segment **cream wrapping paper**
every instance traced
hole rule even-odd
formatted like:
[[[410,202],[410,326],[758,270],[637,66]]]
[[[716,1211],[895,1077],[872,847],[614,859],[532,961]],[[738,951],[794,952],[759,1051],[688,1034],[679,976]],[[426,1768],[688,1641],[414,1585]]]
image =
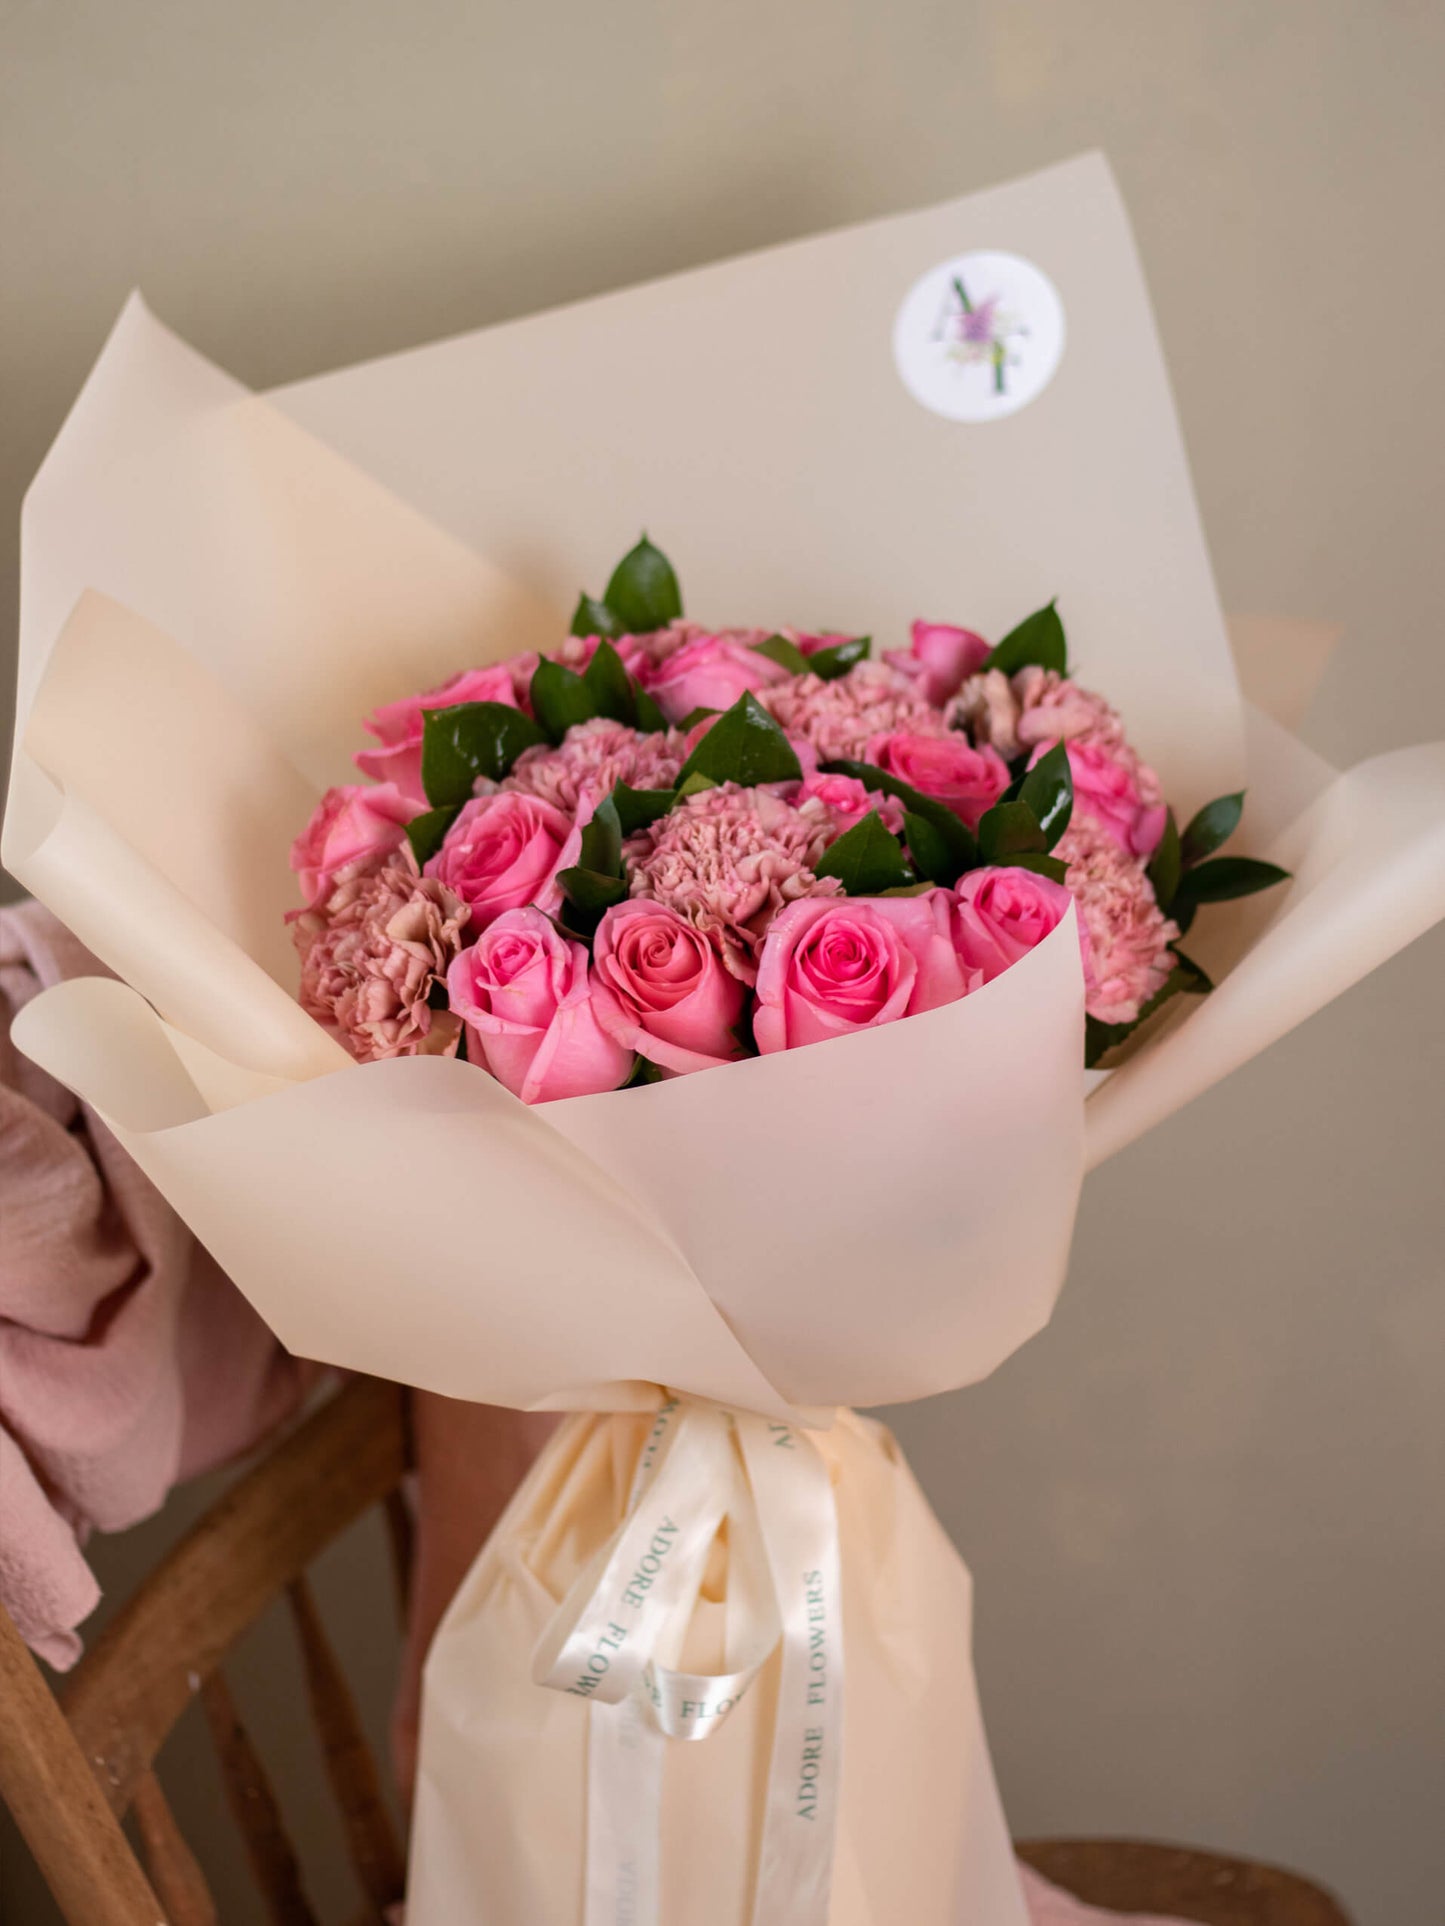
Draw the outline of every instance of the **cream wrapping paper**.
[[[90,1101],[293,1351],[462,1397],[528,1407],[650,1409],[663,1386],[786,1422],[825,1425],[834,1406],[915,1398],[982,1378],[1047,1320],[1062,1280],[1082,1173],[1276,1038],[1445,913],[1445,746],[1401,750],[1339,776],[1239,693],[1137,258],[1107,168],[1091,157],[1004,189],[790,246],[254,398],[130,303],[28,497],[23,522],[19,721],[3,858],[124,981],[67,983],[30,1004],[16,1042]],[[898,637],[914,613],[1002,627],[1057,592],[1082,679],[1109,694],[1179,810],[1247,782],[1243,847],[1295,870],[1290,888],[1203,915],[1189,946],[1222,980],[1205,1003],[1184,1005],[1112,1075],[1080,1080],[1082,989],[1072,922],[979,994],[888,1029],[626,1092],[526,1108],[472,1066],[430,1058],[356,1066],[299,1010],[283,912],[295,898],[285,851],[325,783],[344,780],[364,712],[457,669],[557,639],[571,598],[644,523],[677,559],[694,612],[730,621],[838,625]],[[1050,388],[1009,420],[967,428],[919,409],[892,371],[891,314],[920,271],[975,246],[1008,246],[1045,266],[1067,305],[1070,344]],[[1317,646],[1258,624],[1245,636],[1264,699],[1285,715]],[[901,1820],[884,1799],[843,1829],[840,1863]],[[872,1749],[853,1708],[843,1802]]]
[[[543,1926],[581,1918],[578,1856],[564,1847],[584,1830],[588,1710],[575,1700],[530,1685],[530,1655],[570,1582],[621,1516],[646,1420],[580,1415],[568,1420],[525,1483],[453,1602],[432,1646],[424,1678],[424,1737],[416,1795],[408,1918],[425,1926]],[[888,1433],[878,1422],[846,1412],[817,1440],[833,1471],[839,1516],[847,1671],[841,1804],[830,1926],[1026,1926],[1027,1916],[983,1736],[970,1654],[971,1582]],[[749,1918],[777,1681],[777,1659],[706,1743],[669,1745],[663,1787],[662,1920],[669,1926],[732,1926]],[[726,1573],[713,1572],[689,1632],[689,1657],[711,1667],[726,1638]]]

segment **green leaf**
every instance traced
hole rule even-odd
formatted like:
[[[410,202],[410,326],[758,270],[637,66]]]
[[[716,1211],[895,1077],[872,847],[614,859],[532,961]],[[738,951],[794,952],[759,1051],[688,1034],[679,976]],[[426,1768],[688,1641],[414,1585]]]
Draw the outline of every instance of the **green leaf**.
[[[666,1073],[658,1066],[645,1057],[638,1055],[635,1060],[633,1071],[625,1082],[620,1088],[624,1089],[663,1081]]]
[[[1160,908],[1167,912],[1174,900],[1180,882],[1182,861],[1180,837],[1172,808],[1167,811],[1164,833],[1147,867],[1147,874]]]
[[[1061,884],[1066,882],[1068,865],[1052,855],[1029,851],[1014,853],[1008,860],[1011,867],[1026,869]]]
[[[450,826],[460,809],[461,804],[450,804],[418,815],[407,824],[406,833],[419,868],[423,868],[440,847]]]
[[[497,702],[476,702],[425,712],[421,774],[427,799],[436,807],[470,800],[477,778],[501,781],[524,749],[547,741],[546,733],[523,710]]]
[[[1187,993],[1206,994],[1214,989],[1214,983],[1207,973],[1192,959],[1174,946],[1173,953],[1185,980],[1181,986]]]
[[[949,844],[932,821],[910,810],[904,810],[904,829],[910,861],[918,873],[932,884],[951,888],[961,872],[956,866]]]
[[[580,865],[559,871],[557,880],[570,902],[589,915],[599,914],[625,898],[628,892],[626,878],[602,874]],[[590,935],[590,931],[577,930],[577,934],[585,939]]]
[[[1273,864],[1249,857],[1214,857],[1185,871],[1179,887],[1178,900],[1198,905],[1236,899],[1267,889],[1290,879],[1290,872]]]
[[[596,712],[591,691],[581,676],[558,662],[542,657],[530,683],[530,698],[534,716],[554,745],[562,741],[568,729],[577,724],[592,719]]]
[[[605,637],[599,643],[581,678],[591,700],[593,714],[631,726],[635,724],[637,691],[615,648]]]
[[[796,754],[777,721],[766,711],[751,692],[747,690],[698,743],[679,774],[680,788],[692,774],[703,774],[718,782],[732,781],[744,786],[801,779],[801,768]]]
[[[1004,637],[987,658],[984,666],[1011,675],[1027,666],[1035,665],[1067,674],[1067,648],[1064,628],[1057,612],[1055,599],[1027,617]]]
[[[898,840],[886,827],[877,811],[872,810],[827,849],[814,871],[818,876],[837,877],[849,896],[874,896],[893,888],[905,886],[916,880],[905,861]]]
[[[599,801],[589,821],[582,831],[579,855],[579,867],[605,877],[623,877],[623,868],[621,855],[622,833],[619,812],[610,794]]]
[[[780,634],[774,634],[762,642],[751,645],[752,651],[766,657],[794,674],[807,673],[810,666],[809,661],[795,643]]]
[[[928,894],[939,886],[929,878],[909,884],[892,887],[876,893],[888,897],[911,898]]]
[[[1044,835],[1046,849],[1052,849],[1068,826],[1073,806],[1073,787],[1071,771],[1065,743],[1059,741],[1024,775],[1016,799],[1031,810]]]
[[[1245,797],[1242,791],[1220,797],[1202,807],[1190,821],[1181,838],[1181,859],[1184,867],[1192,867],[1215,852],[1233,834],[1239,823]]]
[[[679,799],[677,789],[637,790],[620,781],[612,788],[611,799],[618,815],[621,833],[624,838],[634,835],[670,811]]]
[[[852,760],[832,760],[821,765],[825,772],[845,774],[863,782],[869,789],[894,795],[903,801],[906,810],[928,822],[944,843],[949,853],[948,869],[938,879],[950,887],[958,876],[978,863],[978,847],[973,834],[955,813],[944,804],[870,763]]]
[[[1101,1057],[1127,1034],[1128,1026],[1115,1026],[1106,1024],[1091,1016],[1085,1016],[1085,1068],[1090,1069],[1095,1068]]]
[[[666,731],[669,725],[662,711],[652,696],[634,682],[635,728],[644,733],[660,733]]]
[[[717,709],[702,705],[698,705],[687,714],[677,726],[680,732],[687,733],[706,717],[720,713]]]
[[[1021,800],[996,803],[980,820],[978,835],[979,849],[984,863],[1010,865],[1019,854],[1047,852],[1047,844],[1044,832],[1032,808]]]
[[[625,625],[605,603],[584,593],[580,597],[572,620],[570,632],[573,636],[588,637],[594,636],[617,637],[627,632]]]
[[[680,802],[694,795],[719,786],[714,779],[699,772],[695,771],[681,782],[676,792],[676,799]]]
[[[871,648],[871,636],[859,636],[831,645],[804,658],[808,671],[826,681],[841,678],[860,662],[868,658]]]
[[[643,635],[664,627],[682,615],[682,600],[676,576],[666,557],[644,535],[638,544],[623,557],[612,574],[604,594],[604,602],[623,625],[623,632]]]

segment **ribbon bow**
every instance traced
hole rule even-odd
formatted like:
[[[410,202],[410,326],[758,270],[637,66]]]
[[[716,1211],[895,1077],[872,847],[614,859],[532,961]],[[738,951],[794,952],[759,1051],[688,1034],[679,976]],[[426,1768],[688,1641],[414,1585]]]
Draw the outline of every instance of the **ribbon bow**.
[[[807,1434],[791,1426],[699,1401],[674,1399],[662,1407],[640,1457],[623,1522],[575,1580],[536,1649],[532,1674],[538,1683],[589,1701],[586,1926],[658,1926],[660,1811],[664,1740],[702,1740],[719,1727],[781,1643],[782,1660],[752,1926],[826,1926],[837,1814],[843,1702],[841,1581],[835,1504],[829,1467]],[[714,1540],[725,1518],[729,1527],[724,1671],[713,1675],[677,1669]]]

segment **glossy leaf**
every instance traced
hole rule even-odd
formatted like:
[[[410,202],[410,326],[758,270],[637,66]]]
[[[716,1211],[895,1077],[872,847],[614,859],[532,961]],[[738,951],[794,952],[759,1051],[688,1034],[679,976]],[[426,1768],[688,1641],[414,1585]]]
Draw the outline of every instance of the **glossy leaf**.
[[[1176,821],[1171,807],[1167,812],[1164,832],[1147,868],[1147,875],[1160,908],[1167,912],[1173,902],[1179,886],[1182,865],[1181,844]]]
[[[947,879],[950,885],[966,870],[978,862],[978,847],[974,835],[954,812],[935,798],[927,797],[904,781],[869,763],[852,760],[832,760],[821,765],[826,773],[842,773],[863,782],[866,787],[898,797],[905,804],[905,809],[929,823],[947,846],[953,874]]]
[[[1027,666],[1034,665],[1067,674],[1067,647],[1063,624],[1057,612],[1055,600],[1027,617],[1006,635],[991,652],[984,665],[1010,675]]]
[[[459,811],[461,804],[451,804],[424,812],[407,823],[406,834],[419,868],[423,868],[441,846],[447,832]]]
[[[1242,814],[1244,795],[1242,791],[1222,796],[1203,806],[1190,821],[1181,838],[1181,859],[1184,867],[1191,867],[1213,854],[1235,832]]]
[[[534,716],[553,744],[559,744],[570,727],[591,719],[596,714],[591,691],[581,676],[563,665],[545,657],[540,660],[531,680],[530,699]]]
[[[1034,851],[1014,852],[1008,859],[1008,866],[1024,869],[1042,875],[1059,884],[1065,884],[1067,876],[1067,864],[1054,856]]]
[[[645,536],[621,559],[610,579],[602,599],[622,625],[623,632],[640,635],[652,632],[678,619],[682,613],[681,591],[670,562]]]
[[[826,681],[841,678],[860,662],[868,658],[871,650],[871,639],[868,635],[848,639],[819,650],[804,658],[807,670]]]
[[[952,887],[961,872],[956,864],[948,843],[932,821],[910,810],[904,810],[904,830],[909,858],[917,872],[931,883],[944,887]]]
[[[461,803],[471,798],[477,778],[501,781],[523,750],[548,740],[542,728],[520,709],[496,702],[476,702],[425,712],[422,759],[422,779],[427,798],[435,807]]]
[[[624,839],[636,834],[670,811],[679,799],[677,789],[637,790],[620,781],[612,788],[611,799],[619,819],[621,834]]]
[[[801,779],[799,760],[781,727],[748,690],[734,705],[724,713],[692,751],[679,776],[680,788],[693,774],[703,774],[718,783],[732,781],[744,786]]]
[[[570,633],[575,636],[585,637],[598,636],[614,638],[627,632],[625,626],[613,610],[605,602],[589,596],[584,592],[580,596],[571,624]]]
[[[873,809],[826,850],[814,871],[819,877],[835,877],[842,883],[845,893],[851,896],[874,896],[891,889],[906,886],[916,880],[905,861],[898,840],[886,827],[877,811]]]
[[[1030,809],[1043,833],[1046,849],[1052,849],[1068,827],[1073,807],[1073,783],[1066,745],[1059,741],[1023,776],[1016,799]]]
[[[679,784],[676,794],[677,801],[683,801],[694,795],[719,786],[714,779],[698,771],[694,771]]]
[[[622,832],[618,810],[610,794],[598,802],[590,819],[581,832],[579,867],[607,877],[621,877],[623,873],[621,854]]]
[[[637,690],[611,641],[604,638],[599,643],[581,678],[591,700],[592,714],[631,726],[635,724]]]
[[[1022,800],[999,802],[983,816],[979,825],[978,840],[981,857],[987,864],[1009,864],[1021,853],[1048,853],[1044,832],[1032,808]]]
[[[638,684],[634,683],[635,727],[643,733],[662,733],[669,727],[667,720],[654,698]]]
[[[601,873],[579,865],[558,872],[558,883],[572,904],[585,913],[597,915],[627,897],[628,885],[625,878]],[[576,929],[575,933],[584,938],[590,937],[590,931]]]
[[[1177,899],[1198,905],[1237,899],[1274,886],[1290,879],[1290,872],[1273,864],[1246,857],[1221,856],[1213,858],[1186,870],[1181,881]]]
[[[752,651],[766,657],[794,674],[801,674],[809,671],[809,661],[795,643],[780,634],[774,634],[762,642],[751,645]]]

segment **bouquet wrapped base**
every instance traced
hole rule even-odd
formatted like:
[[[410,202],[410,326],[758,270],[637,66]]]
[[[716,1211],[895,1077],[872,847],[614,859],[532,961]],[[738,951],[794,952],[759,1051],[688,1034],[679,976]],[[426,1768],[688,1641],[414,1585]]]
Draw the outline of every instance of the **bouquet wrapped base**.
[[[826,1640],[826,1666],[805,1665],[805,1719],[797,1759],[774,1758],[785,1655],[776,1648],[704,1745],[654,1740],[664,1757],[620,1762],[593,1753],[605,1722],[631,1710],[535,1686],[532,1655],[577,1583],[625,1517],[637,1466],[656,1428],[650,1416],[576,1414],[544,1452],[456,1597],[427,1660],[407,1926],[515,1926],[515,1922],[664,1920],[671,1926],[779,1926],[800,1916],[796,1868],[786,1864],[759,1890],[769,1799],[777,1798],[809,1836],[835,1829],[829,1926],[1026,1926],[1027,1915],[981,1724],[971,1657],[972,1581],[883,1425],[845,1410],[830,1429],[797,1441],[819,1457],[832,1484],[841,1585],[841,1620],[807,1648],[816,1656]],[[718,1678],[751,1635],[746,1546],[733,1520],[703,1573],[677,1662],[693,1677]],[[634,1863],[626,1847],[650,1795],[647,1772],[660,1763],[661,1850],[653,1865]],[[818,1788],[809,1754],[841,1705],[843,1773]],[[623,1848],[609,1856],[595,1834],[614,1817]],[[630,1736],[645,1751],[655,1736],[639,1723]],[[589,1857],[599,1886],[589,1893]]]

